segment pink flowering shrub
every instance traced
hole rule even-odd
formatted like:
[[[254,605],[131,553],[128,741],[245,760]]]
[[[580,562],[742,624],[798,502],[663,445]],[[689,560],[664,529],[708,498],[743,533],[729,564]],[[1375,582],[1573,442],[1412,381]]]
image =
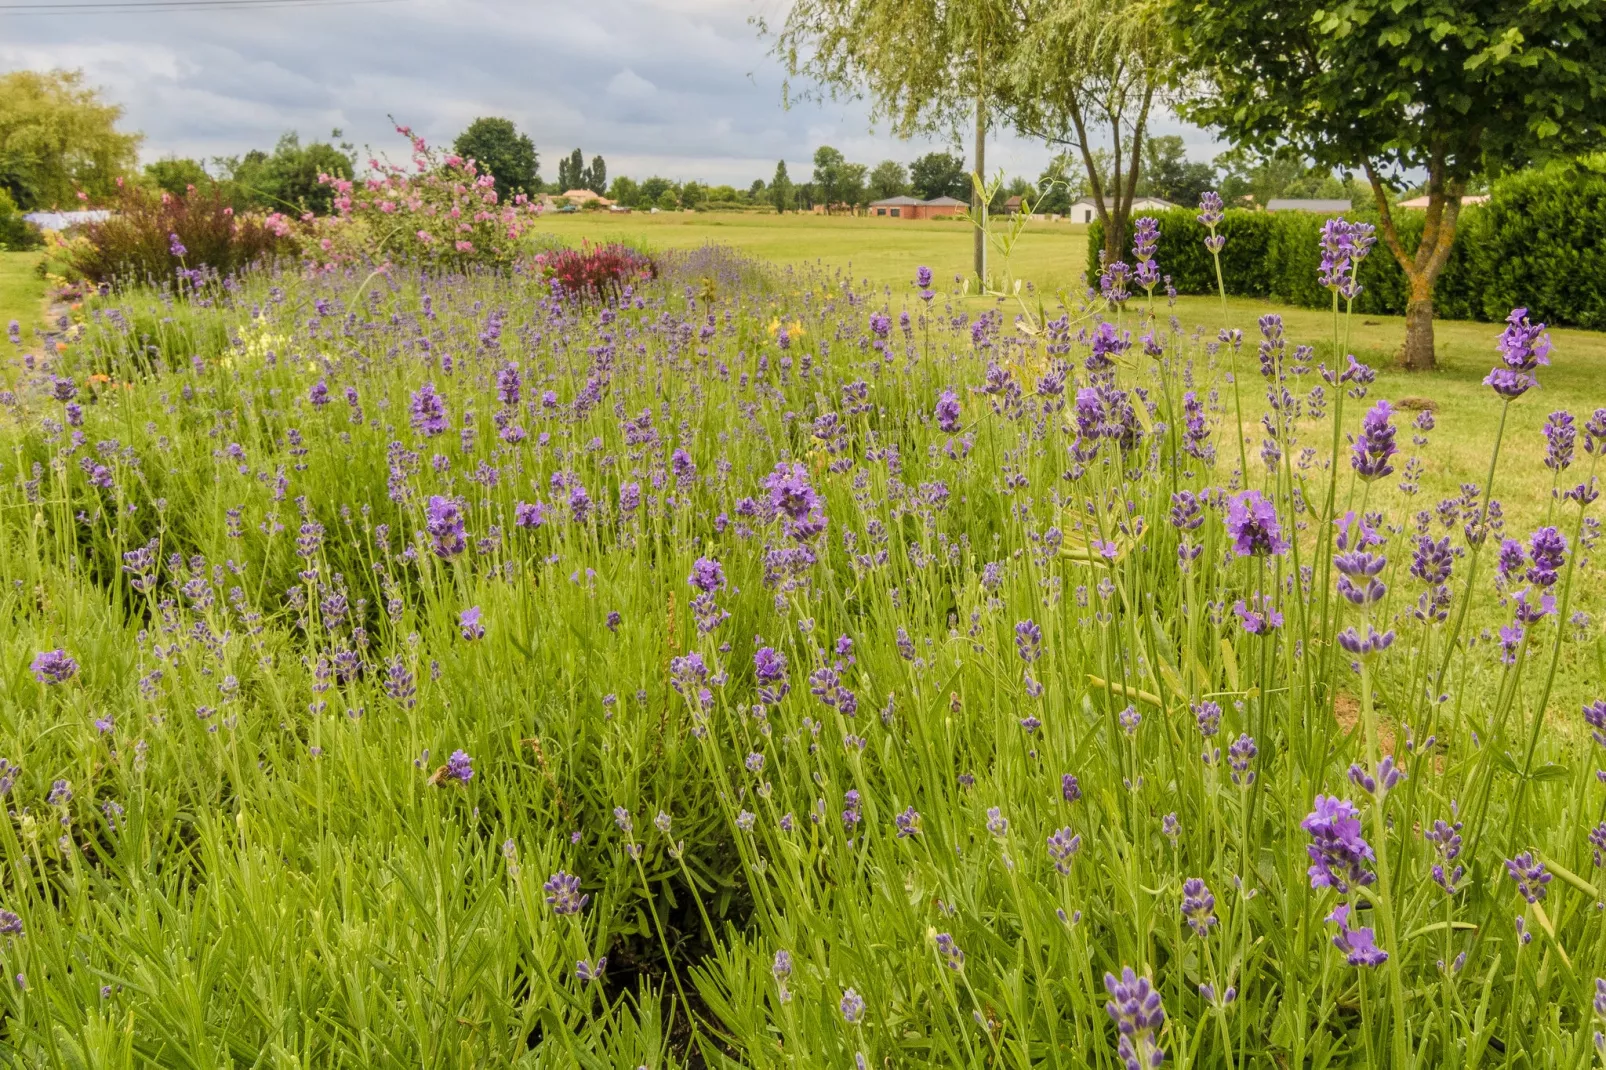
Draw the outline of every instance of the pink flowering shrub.
[[[396,130],[411,140],[411,168],[387,160],[369,159],[369,175],[352,180],[321,174],[320,181],[334,187],[334,216],[325,220],[302,219],[313,233],[306,250],[313,260],[329,266],[363,260],[378,263],[409,261],[426,267],[459,268],[472,264],[511,265],[520,253],[520,239],[539,216],[541,207],[520,193],[509,202],[500,202],[492,174],[470,159],[432,149],[423,138],[404,125]]]
[[[568,294],[578,298],[583,303],[590,301],[617,302],[622,296],[626,287],[657,277],[657,264],[646,254],[619,243],[601,245],[585,245],[578,249],[566,248],[537,257],[537,262],[546,277]]]

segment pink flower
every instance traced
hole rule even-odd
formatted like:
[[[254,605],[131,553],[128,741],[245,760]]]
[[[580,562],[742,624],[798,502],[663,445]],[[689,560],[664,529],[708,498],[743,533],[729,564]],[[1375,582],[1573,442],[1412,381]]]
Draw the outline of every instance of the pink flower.
[[[460,240],[456,242],[456,250],[463,253],[471,253],[474,247],[472,241]]]
[[[419,240],[428,243],[432,242],[434,239],[430,233],[424,230],[420,230],[416,233]]]

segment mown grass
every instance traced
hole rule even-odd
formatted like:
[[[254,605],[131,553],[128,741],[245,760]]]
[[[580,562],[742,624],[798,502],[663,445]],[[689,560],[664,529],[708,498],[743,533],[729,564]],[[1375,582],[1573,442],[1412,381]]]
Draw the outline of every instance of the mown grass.
[[[35,268],[41,258],[38,252],[0,252],[0,328],[14,320],[18,321],[26,334],[42,320],[45,283],[36,273]]]

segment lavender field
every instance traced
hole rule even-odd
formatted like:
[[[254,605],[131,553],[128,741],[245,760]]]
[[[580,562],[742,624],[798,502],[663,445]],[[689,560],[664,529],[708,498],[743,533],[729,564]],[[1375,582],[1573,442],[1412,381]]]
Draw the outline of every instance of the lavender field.
[[[1521,309],[1488,335],[1487,476],[1457,489],[1435,481],[1432,408],[1393,406],[1343,344],[1367,227],[1329,224],[1322,281],[1334,291],[1333,336],[1295,339],[1269,314],[1255,337],[1175,319],[1142,220],[1131,266],[1112,266],[1098,292],[982,302],[912,263],[903,288],[762,265],[716,247],[649,258],[628,252],[569,286],[529,259],[493,270],[182,270],[177,285],[93,293],[62,347],[12,332],[0,422],[0,788],[11,816],[0,831],[0,1058],[40,1067],[1095,1067],[1588,1066],[1605,1048],[1606,701],[1598,701],[1597,463],[1606,448],[1606,409],[1553,413],[1545,424],[1546,498],[1501,506],[1517,412],[1541,409],[1547,364],[1568,358]]]

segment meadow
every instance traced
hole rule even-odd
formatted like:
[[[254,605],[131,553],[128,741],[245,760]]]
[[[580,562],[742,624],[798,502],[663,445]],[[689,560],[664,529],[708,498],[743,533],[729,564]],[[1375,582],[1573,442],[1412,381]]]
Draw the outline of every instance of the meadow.
[[[0,386],[0,787],[13,817],[0,830],[0,1058],[47,1067],[904,1067],[1581,1066],[1596,1057],[1606,1016],[1606,776],[1595,467],[1606,446],[1600,334],[1443,323],[1444,370],[1409,378],[1387,367],[1401,325],[1106,286],[1102,295],[1069,285],[1084,252],[1069,230],[1025,242],[1013,270],[1037,283],[1025,304],[960,291],[969,233],[949,223],[873,232],[874,221],[575,217],[550,221],[562,239],[633,237],[657,259],[621,291],[564,290],[528,261],[505,273],[264,269],[88,298],[60,351],[16,334]],[[1333,245],[1336,280],[1362,255],[1351,234]]]

